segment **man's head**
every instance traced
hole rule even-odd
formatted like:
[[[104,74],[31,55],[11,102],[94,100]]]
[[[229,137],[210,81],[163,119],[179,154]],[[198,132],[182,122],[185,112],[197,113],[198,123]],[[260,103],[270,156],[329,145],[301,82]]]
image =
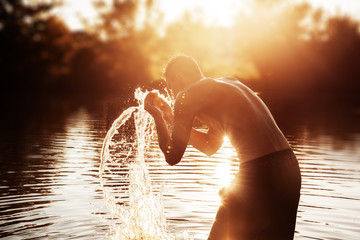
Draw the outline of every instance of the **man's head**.
[[[196,61],[191,57],[183,55],[172,57],[165,68],[164,76],[166,80],[168,86],[173,92],[175,94],[182,90],[193,83],[198,81],[204,77]]]

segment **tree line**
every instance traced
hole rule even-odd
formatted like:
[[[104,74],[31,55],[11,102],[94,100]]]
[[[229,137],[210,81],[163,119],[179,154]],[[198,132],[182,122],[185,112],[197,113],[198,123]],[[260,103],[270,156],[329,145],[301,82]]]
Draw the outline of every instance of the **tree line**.
[[[191,55],[198,61],[207,76],[234,75],[258,92],[269,102],[288,104],[311,102],[342,102],[359,104],[360,76],[360,43],[359,22],[346,15],[328,16],[320,9],[313,9],[309,4],[289,5],[275,14],[265,14],[265,8],[260,8],[250,16],[239,12],[233,27],[210,26],[197,19],[195,13],[187,13],[179,20],[166,26],[159,34],[159,21],[151,17],[159,14],[154,1],[148,0],[145,6],[145,20],[141,27],[137,27],[139,1],[130,0],[96,1],[95,6],[99,14],[99,21],[94,25],[85,24],[84,31],[71,32],[60,18],[53,15],[50,11],[58,4],[53,2],[30,4],[20,0],[1,0],[0,5],[0,43],[1,89],[2,95],[31,96],[42,94],[55,94],[66,96],[82,94],[94,96],[101,95],[132,93],[136,87],[153,87],[161,84],[161,71],[170,56],[180,53]]]

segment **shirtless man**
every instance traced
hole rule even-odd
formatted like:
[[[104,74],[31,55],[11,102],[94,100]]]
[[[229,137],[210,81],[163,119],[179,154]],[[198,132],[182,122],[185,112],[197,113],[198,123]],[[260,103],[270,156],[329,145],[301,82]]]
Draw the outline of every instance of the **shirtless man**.
[[[154,118],[157,130],[159,145],[168,164],[173,165],[180,162],[188,143],[208,155],[215,153],[222,146],[224,135],[228,136],[239,157],[240,165],[239,171],[231,186],[220,191],[222,202],[219,208],[208,239],[232,240],[237,239],[274,239],[279,240],[286,239],[293,239],[295,227],[297,210],[300,195],[301,177],[297,160],[286,139],[278,127],[267,107],[255,93],[236,79],[231,77],[226,77],[215,79],[205,77],[202,73],[195,60],[186,56],[178,56],[171,59],[166,67],[164,75],[168,86],[176,96],[174,111],[154,92],[149,93],[145,100],[145,108]],[[193,129],[193,122],[196,117],[208,126],[207,134]],[[167,127],[166,122],[172,123],[171,132]]]

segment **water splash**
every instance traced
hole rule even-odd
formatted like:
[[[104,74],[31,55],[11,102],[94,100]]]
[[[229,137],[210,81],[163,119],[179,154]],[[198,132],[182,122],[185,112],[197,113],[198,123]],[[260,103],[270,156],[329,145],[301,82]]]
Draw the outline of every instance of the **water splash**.
[[[131,107],[124,111],[113,123],[104,140],[101,154],[100,177],[100,182],[106,204],[116,224],[113,224],[110,238],[115,239],[145,239],[143,240],[152,239],[166,240],[175,239],[173,235],[169,233],[163,207],[161,194],[154,193],[148,168],[145,161],[155,129],[153,118],[144,109],[144,100],[147,94],[139,89],[135,90],[135,98],[139,101],[139,106],[135,107]],[[185,235],[182,239],[186,239]]]

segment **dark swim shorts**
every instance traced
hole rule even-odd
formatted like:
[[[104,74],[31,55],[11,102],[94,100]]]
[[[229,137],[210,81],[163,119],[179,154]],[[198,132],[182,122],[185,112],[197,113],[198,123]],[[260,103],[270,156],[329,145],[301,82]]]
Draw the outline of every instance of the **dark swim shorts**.
[[[247,240],[252,239],[263,240],[288,240],[293,239],[295,228],[297,210],[300,196],[301,180],[301,176],[299,166],[296,157],[291,149],[281,150],[241,164],[239,172],[230,187],[219,191],[222,198],[222,203],[219,208],[208,239],[234,240],[235,239]]]

